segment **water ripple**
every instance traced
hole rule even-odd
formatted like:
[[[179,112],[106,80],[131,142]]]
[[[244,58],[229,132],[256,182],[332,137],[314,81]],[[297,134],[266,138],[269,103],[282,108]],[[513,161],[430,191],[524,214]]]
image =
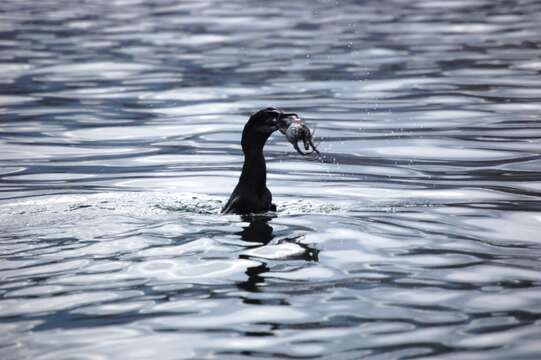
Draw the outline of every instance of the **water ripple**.
[[[164,359],[199,358],[482,359],[537,358],[540,352],[541,248],[537,234],[541,226],[540,80],[539,5],[536,1],[503,2],[487,1],[276,1],[272,5],[234,1],[119,0],[72,3],[65,0],[30,2],[6,0],[0,4],[0,260],[0,343],[4,359]],[[299,113],[316,131],[321,159],[297,156],[283,136],[273,134],[265,148],[269,185],[278,211],[256,216],[221,216],[219,212],[236,181],[243,162],[239,135],[249,114],[259,107],[277,106]]]

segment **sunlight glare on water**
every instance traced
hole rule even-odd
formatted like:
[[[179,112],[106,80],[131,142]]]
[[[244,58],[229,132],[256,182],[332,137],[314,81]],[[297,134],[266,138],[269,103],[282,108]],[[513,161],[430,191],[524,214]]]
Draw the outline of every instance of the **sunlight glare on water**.
[[[3,1],[0,5],[0,339],[3,359],[237,359],[262,358],[397,359],[538,359],[541,330],[541,200],[541,83],[540,2],[532,0],[502,1],[347,1],[137,1]],[[270,188],[278,213],[255,216],[220,215],[220,210],[236,183],[243,161],[239,137],[250,112],[273,105],[299,114],[315,132],[322,158],[299,156],[280,133],[273,134],[265,148]]]

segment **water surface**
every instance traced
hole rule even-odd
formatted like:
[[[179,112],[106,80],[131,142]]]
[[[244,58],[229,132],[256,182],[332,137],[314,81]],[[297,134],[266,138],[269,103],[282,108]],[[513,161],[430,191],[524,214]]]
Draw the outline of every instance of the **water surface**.
[[[541,4],[537,1],[275,1],[79,1],[5,1],[0,2],[0,343],[3,359],[180,359],[184,358],[481,359],[538,358],[541,351],[541,242],[541,76]],[[278,207],[277,214],[247,217],[219,215],[219,210],[236,183],[243,160],[239,142],[242,128],[251,111],[274,105],[298,113],[315,129],[323,159],[298,156],[282,135],[275,134],[266,146],[268,183]]]

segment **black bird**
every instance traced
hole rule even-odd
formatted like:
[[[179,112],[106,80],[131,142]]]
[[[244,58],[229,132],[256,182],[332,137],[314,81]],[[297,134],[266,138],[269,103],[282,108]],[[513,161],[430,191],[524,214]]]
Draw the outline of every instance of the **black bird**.
[[[286,114],[273,107],[260,110],[250,117],[243,130],[241,143],[244,156],[244,163],[238,184],[233,191],[228,201],[222,209],[222,213],[231,214],[229,213],[241,214],[258,213],[270,211],[276,211],[276,207],[272,202],[272,194],[266,186],[266,165],[263,153],[263,148],[267,140],[272,133],[277,130],[285,133],[289,124],[288,119],[297,114]]]

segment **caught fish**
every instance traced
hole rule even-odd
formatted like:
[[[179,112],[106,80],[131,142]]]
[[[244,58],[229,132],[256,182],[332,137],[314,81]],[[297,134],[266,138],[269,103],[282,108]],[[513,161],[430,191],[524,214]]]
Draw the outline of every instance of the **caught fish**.
[[[288,140],[293,146],[298,153],[305,156],[314,153],[320,156],[320,153],[313,142],[313,134],[300,118],[295,114],[285,114],[281,119],[280,131],[285,135]],[[305,152],[300,149],[299,144],[302,141]]]

